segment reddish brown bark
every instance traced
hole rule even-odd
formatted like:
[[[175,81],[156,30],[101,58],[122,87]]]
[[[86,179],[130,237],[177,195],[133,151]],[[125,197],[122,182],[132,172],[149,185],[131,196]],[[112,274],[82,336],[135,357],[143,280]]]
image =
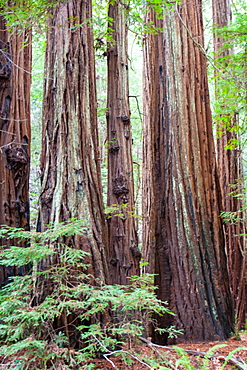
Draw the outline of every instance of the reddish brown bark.
[[[143,142],[142,195],[143,231],[142,229],[143,251],[145,261],[149,263],[145,268],[145,272],[154,273],[155,253],[156,245],[163,242],[160,238],[162,228],[160,215],[157,211],[165,183],[161,181],[157,182],[157,180],[162,171],[163,166],[165,162],[165,151],[160,149],[160,139],[164,145],[163,133],[163,123],[167,110],[167,106],[165,96],[165,82],[163,77],[164,55],[163,41],[161,35],[150,34],[145,36],[144,49],[144,61],[143,78],[144,82],[143,109],[144,113],[143,118]],[[151,11],[146,17],[146,22],[150,23],[159,28],[162,28],[164,22],[160,19],[156,19],[155,12]]]
[[[81,235],[76,235],[63,239],[63,243],[89,253],[84,259],[84,263],[88,264],[87,271],[92,277],[92,284],[95,278],[104,283],[108,281],[108,269],[105,252],[107,240],[107,231],[103,209],[99,161],[96,101],[95,76],[93,45],[93,32],[87,21],[91,19],[91,2],[86,2],[82,0],[72,0],[59,5],[53,12],[53,17],[48,21],[47,44],[45,62],[45,77],[43,107],[43,122],[41,168],[41,191],[39,203],[40,209],[40,231],[44,230],[47,224],[56,224],[73,218],[86,221],[87,230]],[[77,348],[81,346],[80,333],[75,329],[79,322],[76,314],[69,315],[65,312],[54,323],[54,329],[62,327],[66,334],[70,345]],[[40,279],[40,285],[38,303],[53,289],[52,284]],[[50,261],[44,261],[45,269],[51,264],[58,263],[59,254]]]
[[[183,334],[173,341],[194,341],[215,340],[227,338],[233,329],[233,314],[225,252],[224,248],[225,244],[222,223],[219,215],[221,208],[220,191],[216,163],[206,70],[206,62],[205,57],[196,43],[203,44],[203,34],[201,4],[199,0],[188,2],[184,1],[172,11],[166,13],[164,19],[164,34],[147,36],[147,41],[144,52],[146,64],[154,67],[145,69],[145,89],[144,104],[147,104],[144,125],[145,151],[149,144],[151,148],[144,157],[144,168],[151,171],[149,186],[149,194],[154,196],[142,211],[149,221],[148,227],[144,221],[144,235],[148,235],[146,229],[151,228],[155,240],[145,237],[144,254],[147,250],[151,263],[151,271],[157,274],[155,278],[159,298],[168,301],[170,309],[177,315],[157,318],[158,324],[164,327],[171,325],[183,330]],[[155,341],[167,342],[167,336],[154,333]],[[148,132],[152,132],[152,137],[148,138]],[[147,156],[152,158],[147,163]]]
[[[96,103],[95,78],[93,47],[93,35],[92,30],[85,21],[91,17],[91,2],[78,1],[72,0],[61,5],[53,11],[53,17],[49,19],[47,38],[47,44],[45,64],[45,77],[43,111],[43,124],[41,166],[42,179],[40,201],[40,218],[41,230],[44,230],[47,224],[60,222],[73,218],[85,220],[88,226],[88,232],[81,236],[77,236],[71,245],[89,252],[90,256],[87,262],[91,265],[87,271],[104,282],[107,274],[107,269],[105,257],[105,245],[107,240],[102,201],[99,160]]]
[[[14,30],[11,34],[6,27],[4,19],[0,16],[0,224],[4,224],[9,226],[29,229],[29,197],[28,192],[29,186],[30,148],[30,96],[31,74],[31,32]],[[5,282],[8,276],[24,273],[24,268],[18,269],[14,267],[2,267],[0,270],[0,285]],[[7,240],[0,241],[5,245],[10,245]],[[17,242],[19,246],[20,242],[11,240],[10,246]]]
[[[121,284],[127,284],[130,276],[139,274],[139,262],[141,254],[138,248],[138,243],[134,215],[134,193],[133,174],[132,151],[132,140],[130,119],[129,96],[128,73],[127,44],[127,31],[125,17],[125,8],[118,0],[114,4],[110,4],[108,15],[113,21],[110,25],[114,42],[109,47],[107,52],[108,72],[107,120],[108,144],[108,196],[107,205],[114,208],[108,218],[110,274],[112,283]],[[115,215],[122,213],[121,217]]]
[[[227,144],[232,140],[239,140],[239,136],[233,129],[237,124],[237,119],[234,112],[222,114],[218,118],[218,126],[217,131],[222,131],[217,141],[217,159],[218,163],[220,184],[222,193],[223,207],[223,212],[238,212],[238,216],[244,218],[241,208],[243,210],[243,197],[229,195],[230,193],[239,194],[244,193],[243,188],[243,180],[242,157],[241,147],[239,146],[231,150],[226,150]],[[240,328],[245,322],[245,309],[246,305],[245,301],[246,285],[245,277],[246,273],[246,263],[245,240],[244,234],[246,233],[245,222],[241,221],[235,224],[228,223],[224,225],[228,263],[228,270],[230,278],[231,289],[233,295],[236,319]],[[222,27],[229,26],[231,18],[231,8],[229,0],[212,0],[213,10],[213,24]],[[214,44],[215,58],[225,58],[225,66],[227,69],[227,57],[233,52],[228,49],[223,52],[224,39],[218,35],[217,30],[214,34]],[[221,78],[216,72],[216,99],[219,98],[220,88],[217,81]],[[225,108],[229,111],[227,100],[227,96],[225,96],[225,105],[224,102],[224,97],[221,96],[222,105],[221,108],[223,113]]]

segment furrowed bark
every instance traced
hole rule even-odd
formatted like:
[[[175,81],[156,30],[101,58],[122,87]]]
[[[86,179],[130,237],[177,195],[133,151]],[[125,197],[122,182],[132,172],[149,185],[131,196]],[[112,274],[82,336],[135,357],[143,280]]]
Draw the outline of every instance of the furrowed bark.
[[[4,18],[0,16],[0,225],[6,225],[29,230],[29,193],[30,151],[30,142],[31,138],[30,127],[30,97],[31,75],[31,64],[32,60],[31,51],[31,31],[25,31],[19,32],[17,28],[10,33],[7,28]],[[0,269],[0,285],[5,284],[9,276],[27,273],[27,267],[18,268],[2,266]],[[18,240],[8,240],[2,239],[1,244],[9,246],[11,245],[26,246]]]
[[[108,15],[113,21],[109,26],[112,31],[112,37],[114,41],[109,47],[107,51],[108,75],[107,116],[108,154],[108,195],[107,206],[113,207],[111,212],[108,217],[109,247],[109,267],[112,283],[117,284],[128,284],[128,277],[139,274],[139,263],[141,255],[139,250],[136,229],[134,203],[133,165],[132,158],[132,142],[129,101],[128,65],[127,50],[127,32],[125,16],[125,6],[117,1],[109,5]]]
[[[83,234],[63,239],[63,243],[73,248],[80,249],[88,253],[83,262],[88,264],[86,273],[92,275],[92,284],[108,282],[108,269],[106,257],[107,231],[103,209],[99,157],[96,103],[95,74],[93,46],[93,32],[88,23],[91,19],[92,13],[91,2],[86,2],[82,0],[72,0],[57,6],[53,11],[53,17],[49,20],[47,36],[47,45],[45,61],[45,76],[43,110],[43,122],[41,168],[41,192],[39,202],[40,231],[45,230],[47,224],[56,224],[73,218],[85,221],[87,228]],[[81,323],[75,314],[67,315],[66,310],[54,323],[55,329],[63,326],[70,345],[77,348],[81,346],[80,332],[74,328]],[[39,279],[40,289],[36,304],[43,300],[53,288],[51,283]],[[51,265],[59,263],[59,253],[49,261],[44,261],[40,269],[47,269]]]
[[[222,340],[228,338],[233,328],[233,312],[227,268],[223,227],[219,216],[221,209],[221,196],[217,171],[210,110],[205,57],[196,43],[203,45],[203,34],[201,4],[200,0],[194,0],[189,3],[182,1],[180,6],[175,6],[175,11],[167,11],[164,16],[164,34],[151,36],[145,58],[152,64],[152,60],[156,62],[151,72],[147,69],[145,79],[151,81],[159,79],[159,87],[152,90],[147,83],[146,103],[149,111],[159,109],[159,114],[155,122],[151,113],[145,123],[153,133],[152,157],[151,164],[154,168],[153,185],[153,200],[150,200],[150,214],[158,216],[149,220],[155,238],[154,257],[151,261],[155,275],[155,285],[158,285],[158,295],[160,299],[168,301],[170,308],[176,315],[156,319],[161,328],[174,325],[184,333],[175,340],[168,340],[167,335],[154,332],[154,339],[161,343],[187,341]],[[161,49],[164,57],[160,60]],[[159,45],[162,37],[162,46]],[[151,248],[144,245],[145,249]]]

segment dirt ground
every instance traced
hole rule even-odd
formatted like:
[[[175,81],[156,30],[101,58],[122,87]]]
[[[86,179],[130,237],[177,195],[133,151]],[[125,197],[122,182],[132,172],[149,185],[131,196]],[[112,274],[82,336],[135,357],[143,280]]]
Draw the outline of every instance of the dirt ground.
[[[224,370],[239,369],[247,370],[247,333],[241,334],[241,340],[236,340],[236,338],[229,339],[225,342],[215,342],[191,344],[180,344],[176,346],[193,352],[193,354],[189,352],[188,355],[190,359],[188,366],[184,365],[178,362],[180,357],[175,351],[172,346],[168,346],[163,349],[160,347],[153,347],[153,349],[145,343],[138,345],[130,350],[130,352],[134,353],[140,360],[144,358],[156,358],[158,364],[160,356],[167,359],[166,364],[159,364],[167,368],[182,370],[182,369],[189,370],[195,369],[202,370],[206,369],[215,370],[226,369]],[[151,367],[143,360],[144,364],[133,359],[133,363],[128,365],[122,361],[120,356],[110,356],[107,358],[113,362],[111,363],[104,359],[95,359],[88,362],[88,369],[91,369],[92,364],[94,364],[94,370],[110,370],[114,369],[123,370],[139,370],[158,369],[158,366]],[[203,355],[215,346],[217,346],[213,352],[213,356],[207,364],[203,359]],[[231,360],[224,364],[227,356],[238,348],[238,350],[231,355]],[[86,364],[81,368],[87,370],[87,366]],[[225,346],[220,348],[223,343]]]

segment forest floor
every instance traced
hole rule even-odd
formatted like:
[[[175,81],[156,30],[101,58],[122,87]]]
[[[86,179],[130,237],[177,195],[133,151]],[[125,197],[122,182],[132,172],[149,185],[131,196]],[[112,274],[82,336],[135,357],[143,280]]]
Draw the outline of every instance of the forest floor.
[[[226,369],[224,370],[238,369],[247,370],[247,333],[244,333],[240,334],[241,340],[236,340],[236,338],[232,338],[224,342],[214,342],[190,344],[179,344],[175,346],[187,350],[182,354],[178,355],[178,352],[174,350],[173,346],[167,346],[163,348],[156,346],[152,346],[151,342],[137,345],[130,350],[126,349],[128,351],[138,358],[139,361],[132,358],[133,362],[129,365],[121,359],[121,356],[109,356],[108,361],[105,359],[96,359],[88,361],[88,369],[91,369],[94,364],[94,370],[110,370],[114,369],[123,370],[139,370],[158,369],[162,365],[161,369],[184,370],[207,370],[217,370]],[[153,364],[146,362],[145,359],[153,359]],[[208,357],[212,356],[208,361],[205,357],[205,352],[208,352]],[[87,363],[81,368],[87,370]],[[231,358],[226,362],[227,357]]]
[[[207,370],[232,370],[234,369],[247,370],[247,332],[240,334],[240,340],[232,338],[224,342],[214,342],[190,344],[179,344],[175,346],[158,346],[143,338],[139,343],[131,348],[122,348],[122,356],[117,353],[107,354],[107,358],[92,359],[79,364],[72,361],[73,365],[68,365],[65,354],[69,349],[61,348],[54,344],[50,344],[49,348],[52,353],[56,354],[57,360],[48,360],[45,364],[41,365],[33,357],[30,351],[29,356],[25,356],[26,360],[22,361],[25,350],[20,351],[13,356],[0,356],[0,369],[18,369],[43,370],[47,369],[60,370],[110,370],[114,369],[119,370]],[[76,350],[69,350],[71,359],[76,354]]]

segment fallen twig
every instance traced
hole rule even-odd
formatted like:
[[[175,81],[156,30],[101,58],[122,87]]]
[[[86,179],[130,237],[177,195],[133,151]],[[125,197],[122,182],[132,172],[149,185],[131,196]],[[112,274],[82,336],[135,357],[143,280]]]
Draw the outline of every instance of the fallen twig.
[[[160,347],[159,346],[154,344],[150,341],[144,338],[140,337],[139,339],[146,343],[148,347],[152,349],[158,356],[166,361],[168,360],[165,357],[156,347]],[[176,367],[170,363],[169,364],[168,366],[172,367],[171,368],[171,369],[176,370]],[[170,349],[170,347],[168,347],[166,348]],[[165,348],[165,347],[161,347],[164,348]]]
[[[109,351],[105,345],[93,334],[92,335],[95,339],[101,346],[105,350],[109,352],[110,353],[103,354],[103,357],[111,364],[113,368],[117,368],[116,367],[113,361],[108,358],[108,356],[112,356],[112,355],[124,353],[129,355],[129,356],[133,358],[137,361],[146,366],[150,369],[153,370],[153,368],[146,363],[141,360],[135,355],[134,355],[128,351],[120,350],[113,351]]]
[[[117,351],[113,351],[107,354],[102,355],[109,361],[110,361],[107,357],[107,356],[111,356],[111,355],[124,353],[129,355],[129,356],[133,358],[137,361],[146,366],[150,369],[153,370],[153,368],[147,364],[147,363],[141,360],[136,356],[131,353],[132,352],[121,350],[115,350]],[[116,369],[115,365],[114,366]]]

